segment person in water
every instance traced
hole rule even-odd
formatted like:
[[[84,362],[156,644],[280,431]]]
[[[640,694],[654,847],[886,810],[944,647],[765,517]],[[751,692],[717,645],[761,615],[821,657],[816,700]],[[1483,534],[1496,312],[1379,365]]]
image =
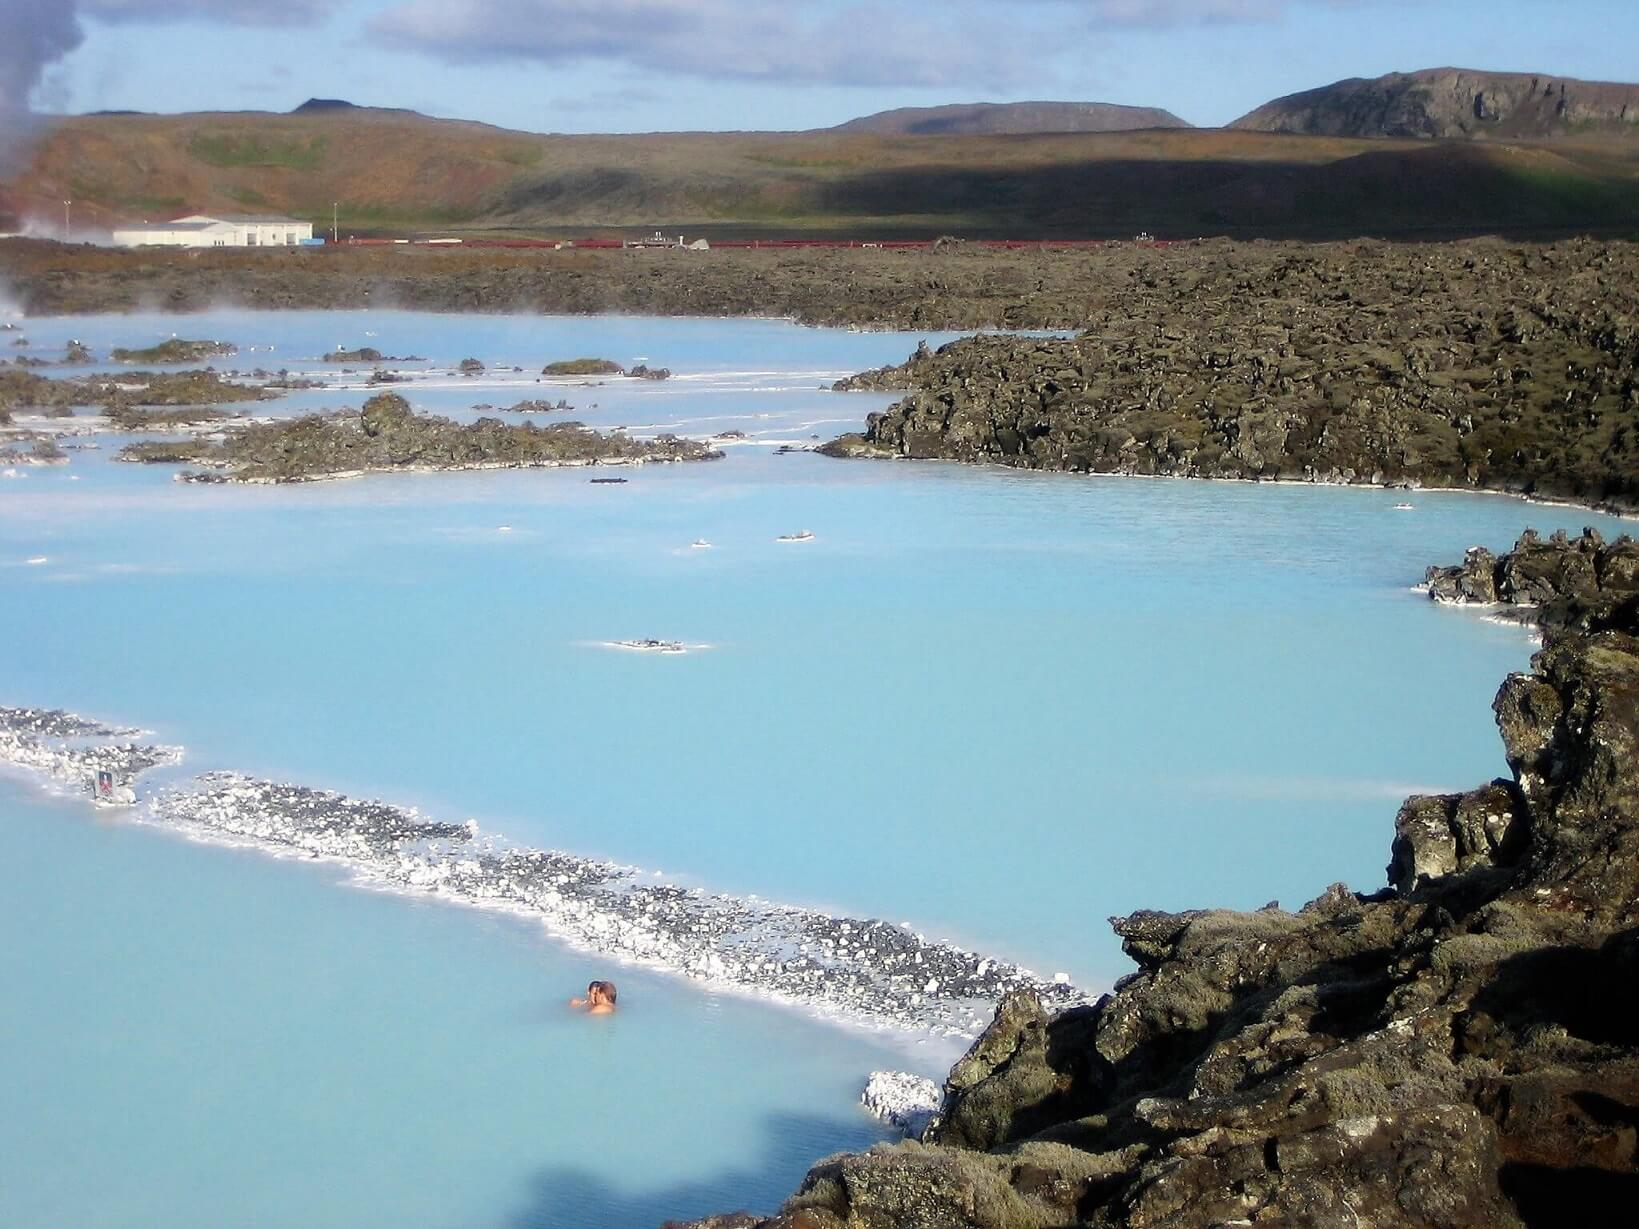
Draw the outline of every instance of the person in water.
[[[609,1014],[615,1012],[617,995],[616,987],[612,982],[600,980],[589,982],[585,997],[578,997],[570,999],[570,1006],[577,1008],[583,1008],[590,1014]]]

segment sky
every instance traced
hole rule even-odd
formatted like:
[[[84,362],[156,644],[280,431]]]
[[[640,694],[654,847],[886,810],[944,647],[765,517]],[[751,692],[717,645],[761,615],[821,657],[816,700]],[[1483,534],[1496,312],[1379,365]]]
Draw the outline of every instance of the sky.
[[[1639,82],[1639,0],[862,0],[754,3],[749,0],[0,0],[0,115],[24,102],[42,112],[288,110],[311,96],[333,97],[546,133],[811,128],[894,107],[988,100],[1065,99],[1164,107],[1196,125],[1222,125],[1273,97],[1349,77],[1445,65]]]

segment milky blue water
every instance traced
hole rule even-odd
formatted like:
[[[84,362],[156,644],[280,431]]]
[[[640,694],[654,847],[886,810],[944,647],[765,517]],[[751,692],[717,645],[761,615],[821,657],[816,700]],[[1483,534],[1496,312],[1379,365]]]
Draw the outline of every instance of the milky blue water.
[[[1506,547],[1525,526],[1621,529],[1606,517],[1492,497],[1396,492],[1093,478],[775,454],[855,426],[889,397],[821,391],[839,375],[904,357],[920,336],[814,331],[776,322],[224,313],[25,321],[35,353],[81,338],[99,353],[180,333],[269,347],[220,365],[303,368],[338,343],[426,357],[405,392],[419,408],[465,415],[474,403],[565,397],[591,426],[749,436],[712,464],[630,469],[626,485],[592,485],[583,470],[392,476],[279,489],[179,486],[165,469],[111,464],[118,438],[90,436],[66,468],[21,469],[0,484],[0,703],[52,706],[143,726],[188,749],[188,769],[226,768],[402,802],[530,844],[614,859],[704,887],[896,921],[1097,989],[1128,970],[1104,919],[1140,907],[1299,905],[1334,881],[1381,887],[1395,808],[1412,790],[1467,788],[1505,771],[1488,706],[1503,675],[1527,663],[1529,638],[1408,592],[1429,563],[1455,561],[1472,542]],[[0,1224],[650,1226],[667,1216],[775,1204],[816,1156],[877,1137],[853,1099],[873,1067],[942,1072],[951,1043],[850,1029],[654,972],[622,968],[620,1015],[588,1021],[560,1004],[608,965],[558,946],[527,921],[348,887],[341,870],[190,843],[12,782],[0,787],[4,860],[0,958]],[[542,362],[588,354],[673,368],[667,383],[537,384]],[[261,414],[359,403],[359,379],[331,374],[346,387],[293,394]],[[604,642],[650,636],[708,646],[680,656],[621,653]],[[448,371],[469,354],[492,368],[474,381]]]

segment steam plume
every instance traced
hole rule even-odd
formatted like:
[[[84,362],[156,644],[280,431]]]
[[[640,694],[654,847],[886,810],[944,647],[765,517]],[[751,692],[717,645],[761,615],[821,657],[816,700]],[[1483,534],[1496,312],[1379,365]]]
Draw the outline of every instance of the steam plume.
[[[29,101],[48,67],[79,46],[83,38],[74,0],[0,0],[0,173],[8,173],[31,142],[34,125]]]

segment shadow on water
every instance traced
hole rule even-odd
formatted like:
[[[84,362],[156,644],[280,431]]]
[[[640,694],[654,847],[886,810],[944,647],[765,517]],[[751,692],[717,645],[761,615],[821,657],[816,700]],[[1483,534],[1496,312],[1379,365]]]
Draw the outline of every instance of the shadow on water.
[[[735,1211],[770,1213],[797,1187],[811,1165],[831,1153],[862,1150],[888,1136],[863,1116],[846,1120],[786,1113],[767,1118],[760,1147],[733,1169],[645,1190],[642,1173],[632,1174],[630,1184],[616,1185],[604,1177],[573,1167],[547,1167],[532,1178],[524,1206],[507,1220],[507,1229],[656,1229],[665,1222]]]

